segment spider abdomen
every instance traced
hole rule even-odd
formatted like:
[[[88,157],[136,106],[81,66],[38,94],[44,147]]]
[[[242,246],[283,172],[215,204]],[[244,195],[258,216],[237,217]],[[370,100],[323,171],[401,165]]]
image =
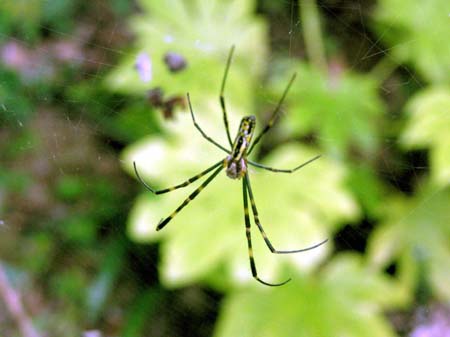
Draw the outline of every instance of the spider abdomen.
[[[244,177],[247,171],[247,166],[246,162],[244,158],[241,158],[237,160],[233,160],[232,156],[231,155],[226,158],[224,162],[224,166],[226,167],[226,173],[229,178],[234,179],[240,179]]]

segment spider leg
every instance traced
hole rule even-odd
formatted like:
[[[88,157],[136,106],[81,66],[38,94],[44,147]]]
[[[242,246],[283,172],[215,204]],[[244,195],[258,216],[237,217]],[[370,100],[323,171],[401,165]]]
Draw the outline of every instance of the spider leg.
[[[223,119],[227,135],[228,140],[231,147],[233,146],[233,144],[230,133],[229,129],[229,125],[228,121],[226,108],[225,104],[224,93],[225,85],[230,66],[235,46],[233,44],[232,46],[229,53],[224,74],[222,81],[220,95],[219,100],[220,98],[220,103],[223,115]]]
[[[268,286],[280,286],[285,284],[291,280],[290,278],[283,282],[279,283],[269,283],[262,280],[258,277],[256,267],[255,261],[253,256],[253,252],[251,238],[251,227],[250,223],[248,206],[247,193],[246,183],[247,177],[244,177],[243,182],[243,194],[244,212],[246,232],[246,236],[248,245],[248,252],[252,274],[255,279],[261,283]]]
[[[249,164],[256,167],[265,169],[273,172],[292,173],[305,166],[321,157],[321,155],[318,155],[307,161],[292,169],[278,169],[270,167],[248,160],[247,161]]]
[[[212,173],[198,188],[191,193],[175,211],[166,218],[163,220],[161,220],[157,226],[156,230],[158,231],[162,229],[170,221],[186,206],[214,179],[223,168],[223,166],[220,166],[217,170]]]
[[[191,115],[194,125],[204,138],[215,145],[216,146],[227,153],[229,153],[231,152],[218,143],[210,137],[206,135],[206,134],[197,123],[195,119],[194,113],[192,107],[189,93],[187,93],[188,106],[189,106],[190,111]]]
[[[295,72],[289,82],[283,93],[283,94],[278,103],[269,121],[262,131],[257,135],[249,149],[247,155],[250,155],[255,145],[259,142],[262,137],[273,125],[277,119],[278,118],[280,109],[287,94],[296,76]]]
[[[154,189],[146,183],[140,175],[137,168],[136,162],[133,162],[134,169],[136,176],[141,183],[148,190],[156,195],[165,193],[170,192],[179,188],[185,187],[189,185],[205,175],[209,172],[223,163],[223,160],[222,160],[208,168],[200,173],[190,178],[184,182],[178,185],[164,189],[160,190],[156,190]]]
[[[328,241],[328,238],[322,241],[317,244],[302,249],[292,250],[278,250],[274,248],[267,236],[259,220],[259,218],[251,187],[249,177],[247,173],[244,179],[247,190],[250,198],[252,210],[255,222],[265,242],[272,253],[279,254],[286,254],[302,252],[314,249],[322,245]]]

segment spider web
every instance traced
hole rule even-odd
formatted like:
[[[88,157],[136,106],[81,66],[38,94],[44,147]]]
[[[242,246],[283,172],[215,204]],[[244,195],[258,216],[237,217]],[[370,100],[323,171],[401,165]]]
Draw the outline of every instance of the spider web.
[[[0,33],[0,62],[7,71],[16,74],[21,84],[9,92],[3,88],[14,85],[9,78],[0,79],[0,87],[9,97],[0,98],[3,121],[0,133],[1,169],[5,171],[0,180],[0,265],[24,303],[26,314],[9,313],[10,308],[0,300],[0,334],[7,336],[34,336],[32,332],[17,328],[29,320],[45,320],[52,330],[39,335],[44,336],[78,335],[82,331],[85,336],[118,336],[125,331],[133,337],[131,317],[146,306],[151,317],[151,327],[147,325],[141,336],[207,336],[211,336],[223,294],[198,286],[168,291],[158,284],[158,246],[134,243],[127,237],[126,220],[140,187],[134,179],[123,172],[118,158],[120,152],[130,140],[122,128],[115,129],[120,122],[121,109],[128,104],[143,104],[145,99],[112,94],[101,88],[105,74],[114,69],[120,58],[129,55],[131,33],[127,29],[127,17],[112,9],[109,3],[99,0],[88,5],[83,17],[73,21],[71,30],[61,24],[36,23],[41,39],[31,42],[18,32]],[[351,49],[332,61],[341,70],[368,71],[384,57],[390,58],[397,70],[381,87],[384,101],[396,100],[399,86],[421,88],[424,84],[411,69],[391,58],[389,49],[380,41],[390,28],[375,36],[369,26],[373,5],[357,1],[318,1],[318,8],[325,24],[322,31]],[[302,20],[298,15],[298,1],[281,1],[273,5],[270,1],[259,1],[258,12],[266,14],[270,23],[271,64],[280,53],[291,59],[305,57]],[[379,173],[382,179],[395,190],[412,194],[429,170],[426,151],[414,151],[394,162],[381,155]],[[347,224],[336,236],[336,249],[363,251],[374,224],[367,217],[358,224]],[[394,138],[381,139],[383,153],[402,156]],[[75,318],[71,316],[88,295],[92,296],[87,317]],[[92,225],[90,217],[95,218],[96,232],[79,232],[76,227]],[[98,85],[98,96],[84,93],[90,85]],[[394,108],[388,118],[395,123],[402,116]],[[261,99],[270,107],[277,103],[268,94]],[[139,10],[134,3],[124,12],[129,15]],[[84,291],[79,297],[67,295],[80,289]],[[91,193],[98,193],[105,202],[92,197]],[[62,224],[71,228],[67,233],[59,228]],[[36,255],[36,261],[25,263],[26,259]],[[316,135],[312,143],[321,141],[320,135]],[[149,122],[148,133],[156,132]],[[148,320],[136,314],[134,320]],[[88,211],[90,203],[99,208]],[[403,101],[392,103],[396,107],[400,107]],[[45,260],[37,258],[43,252]],[[82,83],[94,83],[83,87]],[[336,139],[324,139],[330,143]],[[327,46],[332,51],[335,46]]]

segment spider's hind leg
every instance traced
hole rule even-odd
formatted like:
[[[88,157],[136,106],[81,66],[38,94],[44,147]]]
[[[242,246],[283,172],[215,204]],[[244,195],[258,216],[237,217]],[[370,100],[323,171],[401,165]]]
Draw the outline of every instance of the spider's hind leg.
[[[329,239],[326,239],[312,246],[300,249],[294,250],[278,250],[274,248],[274,247],[268,238],[259,220],[258,212],[256,206],[249,179],[248,175],[247,173],[244,181],[250,198],[254,219],[257,226],[266,244],[272,253],[279,254],[288,254],[302,252],[314,249],[326,243]]]
[[[261,283],[268,286],[281,286],[285,284],[291,280],[290,278],[280,283],[269,283],[264,281],[258,277],[254,258],[253,253],[251,237],[251,228],[249,216],[248,204],[246,183],[247,177],[243,177],[243,192],[244,214],[246,231],[246,235],[248,246],[248,252],[252,274],[255,279]]]

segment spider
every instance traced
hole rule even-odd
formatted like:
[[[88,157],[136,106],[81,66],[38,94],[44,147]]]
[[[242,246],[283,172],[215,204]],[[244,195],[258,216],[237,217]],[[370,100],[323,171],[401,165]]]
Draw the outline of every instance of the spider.
[[[221,145],[206,134],[196,121],[192,107],[189,93],[187,93],[187,101],[194,126],[204,138],[228,154],[226,157],[195,176],[178,185],[160,190],[155,190],[143,180],[139,173],[135,161],[133,164],[136,176],[146,189],[157,195],[169,192],[189,185],[212,171],[214,172],[178,206],[173,213],[158,223],[156,230],[161,230],[208,185],[224,168],[227,176],[232,179],[242,179],[244,215],[249,260],[252,276],[261,283],[268,286],[282,286],[291,280],[290,278],[280,283],[269,283],[258,277],[255,261],[253,255],[250,226],[251,228],[248,205],[248,198],[250,200],[254,221],[270,251],[276,254],[288,254],[307,251],[318,247],[325,243],[328,239],[309,247],[295,250],[279,250],[275,249],[266,234],[260,222],[258,213],[253,194],[248,173],[248,165],[275,172],[292,173],[319,158],[320,154],[292,169],[279,169],[266,166],[252,161],[247,158],[266,132],[272,127],[279,115],[280,108],[290,87],[295,79],[296,73],[292,76],[267,124],[253,140],[256,122],[255,115],[243,117],[234,141],[231,139],[224,96],[225,85],[235,46],[231,46],[221,84],[221,89],[219,98],[227,137],[231,148],[230,150]]]

